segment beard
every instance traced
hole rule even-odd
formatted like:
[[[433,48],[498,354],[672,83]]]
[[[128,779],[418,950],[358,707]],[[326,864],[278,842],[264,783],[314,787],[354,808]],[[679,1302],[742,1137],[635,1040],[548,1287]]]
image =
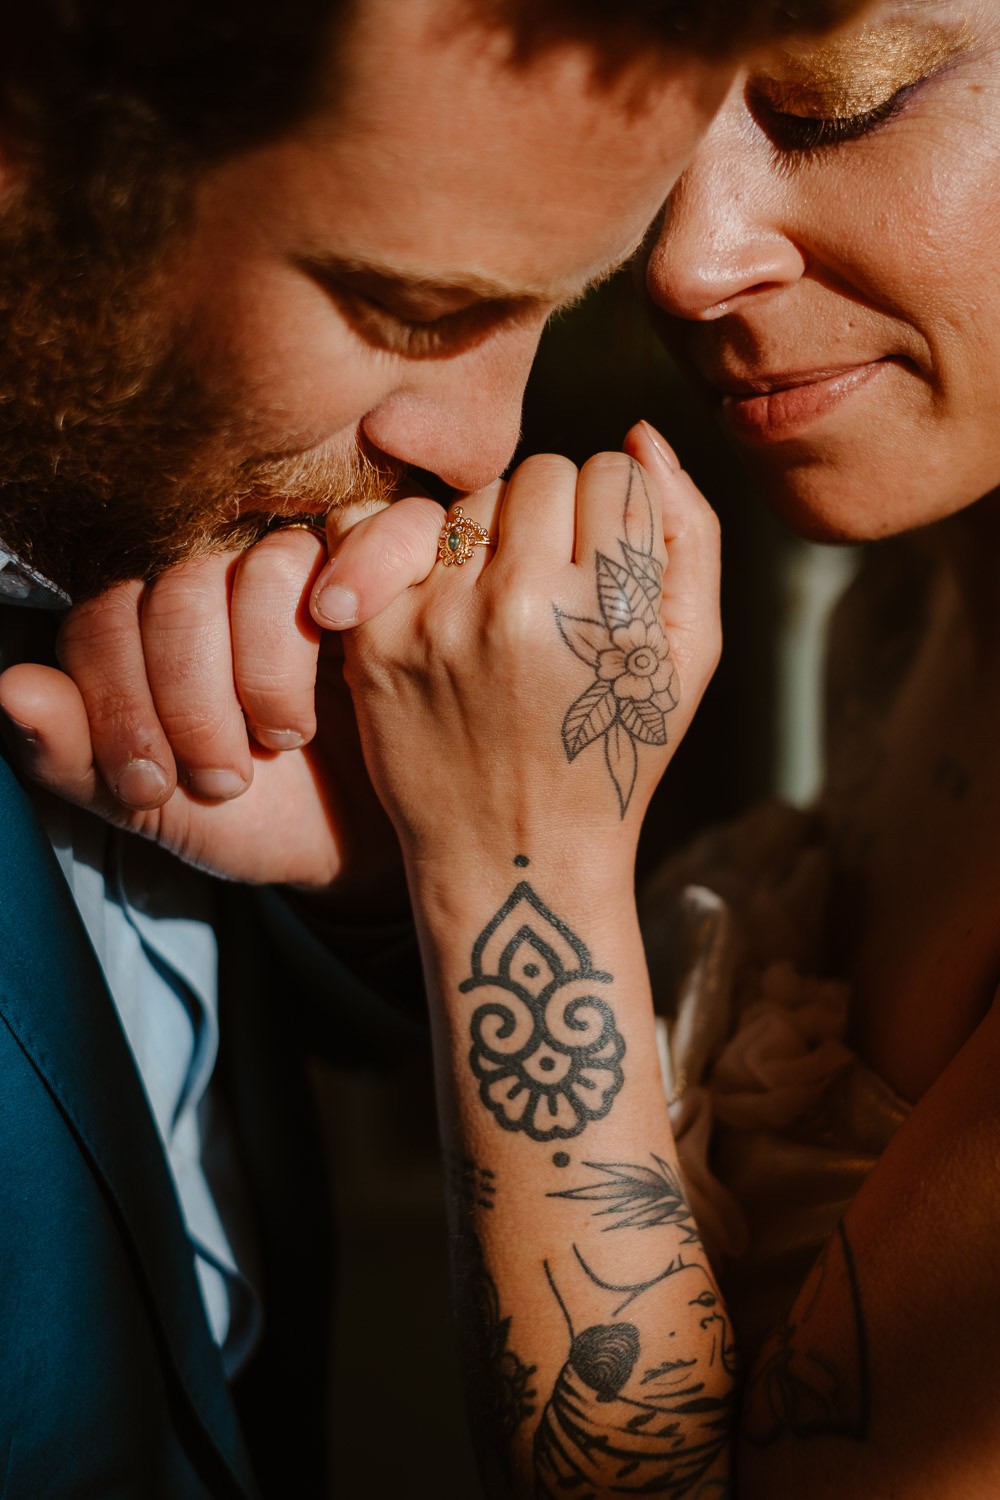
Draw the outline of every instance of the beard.
[[[239,437],[237,420],[203,386],[178,349],[177,336],[157,312],[172,236],[168,229],[141,232],[121,205],[82,215],[28,201],[0,229],[0,545],[79,602],[129,578],[150,581],[179,561],[210,552],[248,549],[279,521],[322,514],[337,506],[389,499],[402,467],[372,460],[354,443],[348,452],[255,457],[238,464],[211,456],[233,451]]]

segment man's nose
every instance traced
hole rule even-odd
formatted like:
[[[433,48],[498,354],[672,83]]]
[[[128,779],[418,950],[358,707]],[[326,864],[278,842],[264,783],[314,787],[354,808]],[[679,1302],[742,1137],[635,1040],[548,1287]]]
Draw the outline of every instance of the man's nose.
[[[360,427],[368,445],[405,464],[435,474],[449,487],[462,491],[475,491],[493,480],[508,466],[519,439],[523,395],[544,321],[539,319],[537,326],[514,328],[457,357],[424,362],[411,381],[396,389],[364,417]]]
[[[729,99],[667,203],[660,234],[647,263],[646,286],[653,301],[671,316],[693,321],[711,321],[732,312],[748,300],[799,280],[806,265],[802,252],[788,233],[785,221],[786,194],[774,167],[771,146],[748,114],[740,90]]]

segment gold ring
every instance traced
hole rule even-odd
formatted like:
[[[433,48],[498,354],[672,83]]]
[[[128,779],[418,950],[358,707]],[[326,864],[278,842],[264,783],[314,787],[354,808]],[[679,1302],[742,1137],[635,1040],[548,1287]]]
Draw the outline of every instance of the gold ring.
[[[445,566],[460,566],[472,557],[474,547],[491,545],[488,531],[477,522],[465,516],[462,508],[458,507],[454,515],[446,521],[440,533],[438,543],[438,557]]]
[[[278,531],[293,529],[302,529],[313,533],[326,540],[326,514],[312,519],[306,517],[276,518],[268,525],[268,534]]]

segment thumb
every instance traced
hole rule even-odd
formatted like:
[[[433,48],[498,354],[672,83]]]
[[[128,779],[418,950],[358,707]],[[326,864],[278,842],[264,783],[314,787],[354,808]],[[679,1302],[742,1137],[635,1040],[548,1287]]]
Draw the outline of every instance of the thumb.
[[[327,629],[343,629],[367,622],[393,603],[407,588],[426,579],[436,561],[438,540],[445,517],[441,505],[428,498],[411,495],[356,523],[341,540],[332,559],[321,572],[312,591],[311,612],[317,624]]]

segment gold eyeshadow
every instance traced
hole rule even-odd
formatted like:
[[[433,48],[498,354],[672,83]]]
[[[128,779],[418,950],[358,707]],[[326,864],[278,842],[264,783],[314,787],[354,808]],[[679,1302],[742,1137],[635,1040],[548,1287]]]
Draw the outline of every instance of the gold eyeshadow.
[[[875,112],[890,101],[900,91],[927,78],[974,46],[974,39],[967,25],[947,26],[898,22],[869,27],[805,52],[783,52],[759,75],[754,75],[753,84],[776,112],[810,118],[849,119]]]

